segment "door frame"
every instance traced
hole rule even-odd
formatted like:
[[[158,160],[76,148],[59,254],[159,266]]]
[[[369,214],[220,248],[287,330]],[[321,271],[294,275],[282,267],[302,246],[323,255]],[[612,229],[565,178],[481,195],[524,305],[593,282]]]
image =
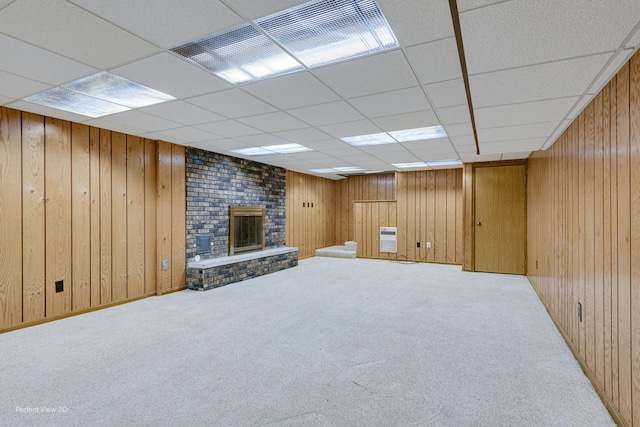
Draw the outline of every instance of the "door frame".
[[[466,240],[470,251],[470,263],[468,271],[476,272],[476,267],[475,263],[476,231],[476,220],[475,216],[476,212],[476,191],[475,172],[477,168],[511,166],[515,166],[524,165],[525,185],[525,227],[524,231],[525,263],[525,270],[524,275],[527,275],[528,255],[528,242],[527,238],[528,226],[528,159],[522,159],[520,160],[498,161],[476,163],[472,163],[470,168],[465,168],[465,175],[464,179],[467,183],[462,185],[466,187],[470,184],[471,189],[470,196],[464,200],[471,203],[470,209],[464,209],[467,214],[467,219],[463,227],[467,230],[466,234],[470,237]]]

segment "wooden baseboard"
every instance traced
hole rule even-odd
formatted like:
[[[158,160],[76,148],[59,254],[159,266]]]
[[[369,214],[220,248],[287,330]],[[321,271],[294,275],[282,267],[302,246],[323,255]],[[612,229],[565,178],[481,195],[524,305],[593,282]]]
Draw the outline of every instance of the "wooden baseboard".
[[[156,295],[160,296],[169,294],[185,290],[188,288],[186,286],[181,288],[175,289],[171,289],[166,291],[158,292],[158,294]]]
[[[21,323],[0,329],[0,334],[46,323],[67,318],[100,310],[144,299],[156,295],[155,292],[138,297],[116,302],[89,308],[84,310],[76,311],[57,316],[42,319],[34,321]]]
[[[597,380],[592,372],[588,368],[580,356],[579,351],[573,344],[561,326],[555,315],[550,311],[545,300],[538,290],[531,278],[528,275],[527,278],[533,289],[542,303],[550,317],[579,364],[582,370],[591,383],[600,398],[617,425],[623,427],[630,427],[626,423],[616,407],[606,394],[602,386]]]

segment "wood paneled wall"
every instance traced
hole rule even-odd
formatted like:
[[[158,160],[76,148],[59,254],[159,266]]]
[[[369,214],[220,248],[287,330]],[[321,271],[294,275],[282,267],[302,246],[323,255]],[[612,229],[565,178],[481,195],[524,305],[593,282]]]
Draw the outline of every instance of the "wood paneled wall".
[[[158,290],[157,280],[161,263],[156,253],[170,245],[171,283],[159,291],[185,288],[185,190],[184,147],[157,142],[66,121],[0,107],[0,268],[0,331],[155,294]],[[171,153],[168,163],[157,157],[167,150]],[[158,177],[168,174],[170,178],[159,185]],[[62,281],[63,290],[56,293],[56,282]]]
[[[161,141],[158,141],[158,221],[157,232],[159,256],[158,260],[158,293],[161,294],[186,288],[186,185],[185,162],[185,147]],[[163,261],[168,262],[168,270],[162,266]]]
[[[352,176],[338,182],[289,171],[287,173],[287,246],[298,246],[300,258],[314,256],[315,249],[354,240],[358,241],[358,257],[393,259],[458,264],[462,264],[462,214],[462,173],[460,169],[360,176]],[[379,230],[380,226],[398,226],[398,254],[379,253]],[[308,204],[315,200],[320,201],[322,215]],[[431,242],[431,248],[427,254],[426,242]],[[416,242],[421,242],[421,247],[417,248]]]
[[[334,223],[336,216],[334,181],[291,171],[287,171],[286,180],[286,246],[298,247],[300,259],[307,258],[315,255],[315,249],[336,244]]]
[[[336,240],[342,244],[347,241],[353,241],[355,238],[354,225],[354,201],[388,201],[396,199],[395,192],[395,176],[392,174],[353,176],[339,181],[334,181],[335,189],[336,218],[335,225]]]
[[[380,241],[379,239],[380,227],[393,227],[397,226],[397,201],[357,201],[353,203],[353,215],[355,219],[354,229],[355,239],[358,242],[357,247],[357,257],[381,259],[396,259],[396,254],[392,253],[380,252]]]
[[[529,159],[528,248],[528,276],[567,341],[603,399],[622,424],[640,426],[640,54],[636,54],[580,115],[550,150],[536,153]],[[582,322],[577,315],[579,303],[582,308]]]
[[[398,259],[416,261],[421,260],[440,263],[461,264],[463,259],[462,244],[463,237],[462,228],[463,202],[462,169],[448,169],[433,171],[405,172],[396,174],[397,215],[398,237]],[[431,242],[431,248],[427,251],[426,242]],[[420,249],[416,246],[420,241]]]

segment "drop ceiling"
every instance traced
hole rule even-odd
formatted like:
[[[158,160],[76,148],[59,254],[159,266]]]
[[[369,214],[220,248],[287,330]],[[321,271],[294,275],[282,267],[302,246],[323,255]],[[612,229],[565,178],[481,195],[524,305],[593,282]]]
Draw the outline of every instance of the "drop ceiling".
[[[477,155],[448,0],[377,0],[401,47],[373,55],[239,86],[235,86],[171,52],[170,49],[299,4],[299,0],[256,1],[252,0],[69,0],[0,0],[0,105],[145,137],[230,155],[229,150],[260,146],[299,143],[314,151],[250,158],[258,161],[313,175],[309,170],[359,166],[370,171],[395,170],[391,164],[456,159],[469,162],[527,158],[534,150],[547,149],[640,45],[640,4],[637,0],[599,1],[575,0],[457,0],[480,151]],[[176,97],[174,101],[94,119],[25,102],[23,98],[104,70]],[[352,147],[338,138],[439,125],[446,129],[448,138],[366,147]],[[337,174],[314,174],[334,179],[342,178]]]

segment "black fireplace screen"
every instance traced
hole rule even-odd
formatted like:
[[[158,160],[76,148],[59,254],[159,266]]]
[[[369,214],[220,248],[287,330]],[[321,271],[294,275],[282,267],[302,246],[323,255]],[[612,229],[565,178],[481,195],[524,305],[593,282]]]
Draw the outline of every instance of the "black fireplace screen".
[[[230,238],[229,255],[231,255],[242,252],[260,250],[264,250],[264,240],[265,232],[264,228],[265,214],[265,208],[256,207],[230,206]]]

